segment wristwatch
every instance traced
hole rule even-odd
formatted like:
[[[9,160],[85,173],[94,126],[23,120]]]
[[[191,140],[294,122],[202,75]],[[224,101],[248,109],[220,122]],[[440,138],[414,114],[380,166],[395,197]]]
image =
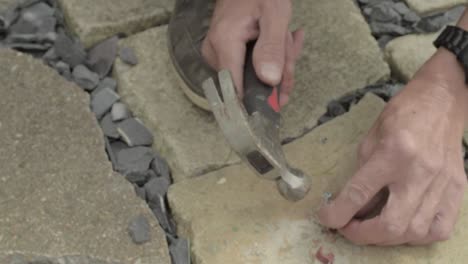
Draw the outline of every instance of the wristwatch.
[[[468,85],[468,32],[458,27],[454,26],[447,26],[446,28],[435,41],[434,44],[437,48],[443,47],[450,51],[455,55],[457,59],[461,64],[464,70],[466,78],[466,82]]]

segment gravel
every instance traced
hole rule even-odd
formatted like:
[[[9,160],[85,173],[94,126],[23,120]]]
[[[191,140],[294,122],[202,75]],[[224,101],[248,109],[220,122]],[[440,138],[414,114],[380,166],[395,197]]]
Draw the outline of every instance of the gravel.
[[[136,118],[130,118],[123,121],[118,124],[117,130],[122,139],[127,145],[131,147],[136,146],[148,146],[152,145],[153,141],[153,137],[150,130],[144,126],[140,120]]]
[[[190,245],[189,241],[183,238],[178,238],[170,236],[169,235],[170,246],[169,248],[173,263],[178,264],[190,264]]]
[[[128,226],[128,232],[132,239],[135,244],[143,244],[150,241],[151,239],[151,233],[150,226],[148,221],[145,216],[140,215],[131,220]]]
[[[87,56],[84,49],[80,43],[71,38],[64,32],[59,32],[55,44],[55,51],[58,56],[66,63],[70,65],[73,69],[74,67],[80,64],[84,64]]]
[[[105,136],[111,139],[116,139],[120,138],[120,136],[117,130],[117,125],[112,119],[112,117],[110,113],[108,113],[101,119],[100,124],[102,130]]]
[[[118,102],[114,104],[111,111],[112,119],[114,122],[121,121],[126,119],[131,118],[131,113],[127,106],[123,103]]]
[[[117,159],[116,170],[124,175],[128,175],[130,173],[138,173],[136,172],[144,173],[150,168],[150,164],[154,157],[153,150],[148,147],[135,147],[133,148],[126,148],[121,150],[117,152]]]
[[[99,119],[106,113],[111,109],[113,104],[120,100],[120,96],[114,91],[109,88],[104,88],[91,98],[91,108],[92,110],[98,118]]]
[[[80,64],[75,67],[74,68],[72,73],[73,79],[79,86],[88,91],[91,91],[95,89],[99,83],[99,78],[98,74],[95,73],[90,70],[85,66]]]
[[[108,75],[114,63],[115,59],[117,55],[118,47],[118,37],[112,37],[107,39],[96,45],[89,51],[88,56],[87,64],[92,70],[98,74],[100,78],[102,78]]]
[[[138,59],[135,52],[132,48],[128,47],[122,47],[121,49],[120,47],[119,55],[120,59],[125,63],[129,65],[134,66],[138,64]]]

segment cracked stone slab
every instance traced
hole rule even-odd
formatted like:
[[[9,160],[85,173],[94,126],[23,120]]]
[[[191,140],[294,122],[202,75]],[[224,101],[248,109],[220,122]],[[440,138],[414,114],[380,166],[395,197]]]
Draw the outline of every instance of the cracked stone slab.
[[[326,106],[332,99],[336,99],[347,93],[364,87],[389,76],[389,69],[383,58],[378,46],[360,12],[350,0],[339,0],[335,1],[298,1],[294,3],[295,23],[303,26],[307,33],[303,55],[297,67],[296,86],[291,98],[291,103],[283,109],[282,138],[293,138],[303,134],[306,129],[315,126],[318,120],[326,111]],[[168,160],[172,168],[181,171],[176,181],[194,176],[238,162],[238,158],[231,151],[211,114],[196,108],[184,95],[180,88],[175,71],[169,58],[166,40],[166,27],[158,27],[133,36],[121,42],[119,47],[129,47],[133,49],[140,60],[138,65],[130,67],[117,58],[114,74],[119,81],[119,90],[124,100],[154,133],[157,148]]]
[[[392,69],[393,74],[399,79],[404,82],[409,81],[420,68],[436,51],[436,49],[433,45],[433,41],[437,38],[438,34],[413,34],[396,38],[388,43],[385,49],[385,55]]]
[[[445,11],[451,8],[459,5],[468,4],[468,0],[405,0],[410,7],[411,8],[419,14],[422,15],[428,15],[439,12],[444,11]]]
[[[122,33],[129,35],[142,31],[155,26],[167,23],[175,2],[174,0],[135,0],[131,1],[125,0],[58,0],[59,3],[64,13],[65,19],[71,29],[80,39],[86,47],[90,47],[99,42],[114,35]]]
[[[12,257],[13,252],[22,256],[29,261],[39,257],[63,263],[115,264],[132,263],[151,263],[170,264],[166,240],[162,231],[146,204],[135,195],[132,185],[122,176],[113,172],[104,149],[104,139],[96,120],[89,108],[89,96],[78,87],[62,78],[52,69],[32,57],[5,49],[0,49],[0,75],[4,84],[0,87],[0,163],[2,167],[0,174],[0,263],[11,263],[2,260]],[[139,246],[134,244],[127,232],[128,223],[138,215],[146,216],[151,227],[151,241]],[[64,261],[66,256],[76,256],[75,260]],[[50,263],[33,261],[25,263]]]
[[[317,128],[302,138],[286,146],[285,153],[293,166],[300,168],[313,177],[312,189],[304,200],[296,203],[288,202],[279,195],[275,183],[257,178],[245,165],[234,165],[189,181],[179,182],[172,186],[169,192],[169,202],[180,232],[190,238],[194,264],[216,263],[233,264],[253,263],[266,264],[290,264],[321,263],[314,258],[316,253],[321,246],[326,253],[331,252],[335,254],[335,263],[384,264],[397,263],[409,264],[440,263],[464,263],[468,256],[465,240],[468,235],[468,199],[465,199],[465,204],[452,240],[429,247],[361,247],[353,245],[337,235],[327,231],[317,224],[314,215],[323,200],[323,193],[328,192],[337,193],[356,169],[357,160],[356,155],[358,142],[365,136],[384,107],[384,102],[374,95],[369,94],[349,112]]]

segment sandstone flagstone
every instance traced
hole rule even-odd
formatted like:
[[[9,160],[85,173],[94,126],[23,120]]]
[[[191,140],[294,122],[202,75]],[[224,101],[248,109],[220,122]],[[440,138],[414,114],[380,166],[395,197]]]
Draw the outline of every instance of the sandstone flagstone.
[[[134,0],[130,1],[126,0],[58,0],[63,11],[67,22],[71,29],[81,40],[86,47],[90,47],[95,44],[109,37],[122,33],[129,35],[159,25],[166,23],[169,19],[172,8],[175,1],[171,0]]]
[[[415,11],[421,15],[426,15],[443,11],[447,10],[458,5],[467,4],[468,2],[467,0],[405,0],[410,7],[411,8]]]
[[[453,238],[449,241],[429,247],[363,247],[355,246],[340,237],[325,230],[316,222],[314,214],[322,201],[324,192],[336,193],[352,175],[356,167],[356,155],[357,145],[370,128],[385,105],[382,100],[373,95],[368,95],[348,113],[333,120],[317,128],[302,138],[286,146],[286,155],[292,164],[314,177],[311,191],[303,201],[292,203],[285,200],[278,194],[274,183],[259,179],[245,165],[234,165],[193,180],[177,183],[170,188],[169,201],[181,233],[190,237],[193,260],[195,264],[209,264],[213,263],[236,264],[250,263],[267,264],[290,264],[321,263],[315,259],[316,252],[322,247],[324,253],[332,252],[335,257],[335,263],[384,264],[465,263],[468,256],[465,244],[468,233],[468,199],[466,199],[462,213]]]
[[[0,74],[2,81],[0,88],[0,158],[0,263],[36,263],[125,264],[148,263],[170,264],[165,236],[146,204],[135,195],[132,185],[121,175],[114,173],[104,150],[104,138],[95,118],[89,109],[89,97],[77,86],[63,79],[52,69],[30,56],[0,48]],[[139,246],[134,244],[127,231],[129,221],[140,215],[146,217],[150,226],[151,241]]]
[[[320,116],[326,112],[326,106],[331,100],[375,82],[388,77],[389,69],[360,12],[350,0],[322,1],[298,1],[294,3],[294,26],[301,25],[306,31],[306,42],[302,58],[298,64],[296,86],[291,98],[291,102],[283,111],[282,138],[295,138],[303,134],[306,129],[315,126]],[[211,114],[196,108],[182,93],[169,57],[166,39],[166,27],[159,27],[133,36],[123,41],[119,46],[133,48],[140,61],[137,66],[131,67],[117,60],[114,73],[119,80],[119,90],[123,98],[143,121],[153,130],[157,148],[167,158],[172,168],[183,172],[176,174],[176,181],[235,163],[239,160],[231,151]]]
[[[433,41],[438,37],[438,33],[434,34],[413,34],[397,38],[388,43],[385,49],[386,57],[392,69],[393,74],[402,81],[406,82],[410,80],[423,64],[436,52],[436,48],[433,45]]]

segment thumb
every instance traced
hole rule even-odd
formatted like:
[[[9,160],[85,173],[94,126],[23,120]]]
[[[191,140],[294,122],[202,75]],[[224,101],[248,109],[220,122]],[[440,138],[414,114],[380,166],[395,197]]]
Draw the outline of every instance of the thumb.
[[[272,86],[277,86],[281,81],[284,69],[286,58],[286,48],[288,33],[289,35],[288,27],[291,15],[291,5],[290,1],[280,1],[276,4],[266,5],[262,8],[262,15],[259,21],[260,34],[254,49],[253,61],[256,72],[259,78],[264,82]]]

